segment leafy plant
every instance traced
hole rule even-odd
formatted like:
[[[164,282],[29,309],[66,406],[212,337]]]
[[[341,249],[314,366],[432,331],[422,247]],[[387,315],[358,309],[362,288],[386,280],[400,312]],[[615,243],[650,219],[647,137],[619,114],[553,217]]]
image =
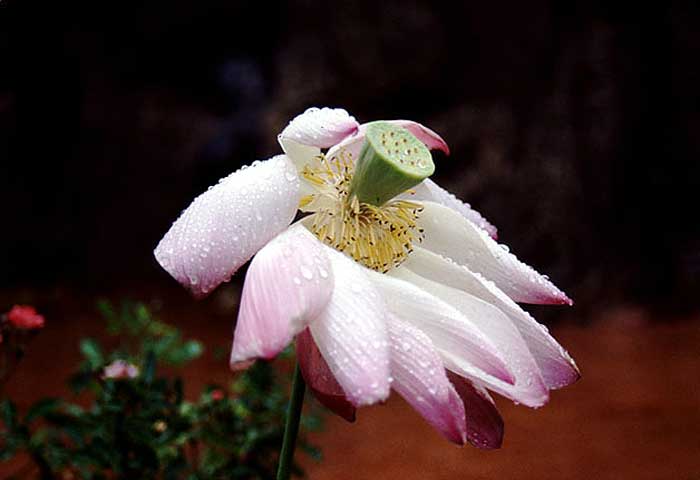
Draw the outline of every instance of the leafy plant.
[[[84,361],[68,381],[75,394],[90,393],[88,408],[56,397],[39,400],[22,416],[10,399],[0,402],[0,461],[7,460],[22,452],[27,453],[33,462],[20,477],[65,478],[106,479],[110,478],[217,479],[273,479],[282,437],[287,397],[287,382],[281,380],[270,363],[259,362],[235,380],[228,390],[216,384],[208,386],[195,402],[184,399],[182,378],[159,376],[159,365],[182,366],[201,355],[204,347],[197,341],[184,339],[177,329],[154,318],[144,304],[124,303],[118,312],[110,303],[100,302],[99,308],[107,323],[107,333],[120,338],[119,346],[108,353],[95,339],[82,339],[80,348]],[[308,431],[320,428],[320,418],[313,408],[311,414],[304,417],[304,424]],[[320,458],[320,451],[302,438],[300,446],[315,458]]]

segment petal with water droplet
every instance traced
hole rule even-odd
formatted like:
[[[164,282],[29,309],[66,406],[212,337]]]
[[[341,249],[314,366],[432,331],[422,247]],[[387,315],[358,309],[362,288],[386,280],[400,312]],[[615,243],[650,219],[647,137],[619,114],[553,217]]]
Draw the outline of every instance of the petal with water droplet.
[[[497,229],[489,222],[477,211],[472,208],[470,204],[463,202],[454,195],[438,185],[430,179],[427,179],[422,182],[412,189],[413,193],[405,193],[401,197],[409,200],[424,201],[430,201],[438,203],[454,210],[479,227],[487,232],[493,239],[497,238]]]
[[[393,379],[392,388],[398,393],[435,428],[449,440],[462,446],[466,439],[465,414],[463,403],[447,377],[441,358],[427,335],[412,325],[402,321],[390,314],[388,323],[391,346],[391,371]]]
[[[313,395],[323,405],[341,417],[350,422],[354,422],[356,417],[356,409],[347,399],[343,390],[336,380],[314,341],[309,330],[305,328],[296,338],[296,354],[303,377]]]
[[[399,268],[405,268],[428,279],[469,293],[495,306],[505,313],[521,334],[540,369],[545,383],[549,389],[561,388],[574,382],[581,376],[574,361],[568,353],[552,336],[543,325],[539,324],[534,318],[513,301],[492,282],[462,266],[455,263],[446,258],[417,246],[413,252]]]
[[[429,336],[436,348],[450,358],[456,358],[472,366],[475,375],[481,376],[485,379],[496,379],[503,383],[513,382],[514,378],[505,360],[493,342],[477,326],[473,319],[468,318],[455,308],[429,292],[399,278],[370,271],[369,275],[383,296],[390,312],[402,320],[414,325]]]
[[[336,283],[332,296],[325,309],[310,325],[310,331],[322,355],[336,379],[343,389],[349,401],[356,406],[366,405],[385,400],[389,394],[389,346],[385,315],[386,306],[375,287],[367,278],[365,269],[344,255],[326,246]]]
[[[303,145],[315,146],[321,148],[327,148],[338,143],[348,136],[353,134],[358,130],[359,124],[347,111],[341,108],[324,108],[311,107],[301,114],[292,119],[285,129],[280,133],[279,138],[283,148],[287,139]]]
[[[155,249],[155,257],[162,267],[197,297],[205,296],[221,283],[227,280],[265,244],[289,225],[296,212],[299,200],[299,179],[293,165],[286,156],[281,155],[236,171],[196,198],[174,223]],[[262,216],[263,221],[254,220],[256,210]]]
[[[306,279],[298,277],[300,270],[312,268],[316,262],[330,269],[330,264],[323,245],[310,232],[300,225],[294,225],[271,241],[253,258],[246,274],[235,332],[231,357],[231,364],[255,358],[273,358],[289,344],[295,335],[305,329],[310,321],[317,317],[331,298],[334,282],[333,277],[323,280],[319,277]]]
[[[542,378],[540,370],[520,334],[503,312],[486,302],[467,293],[424,278],[406,269],[396,269],[392,274],[428,292],[450,305],[472,321],[487,338],[493,343],[515,378],[514,385],[497,378],[489,378],[474,372],[473,362],[456,355],[451,351],[441,352],[447,368],[471,380],[478,385],[482,385],[512,400],[531,407],[540,407],[548,401],[548,390]],[[439,349],[440,344],[433,339]]]
[[[327,148],[338,143],[358,130],[358,123],[346,110],[338,108],[318,108],[312,107],[293,119],[278,136],[278,141],[287,155],[291,157],[297,167],[302,168],[306,163],[319,154],[321,148]]]
[[[425,237],[420,245],[424,248],[447,257],[492,281],[511,298],[518,302],[541,304],[572,304],[571,300],[549,280],[531,267],[520,261],[474,224],[452,209],[434,202],[422,201],[424,209],[417,221],[419,227],[423,228]]]
[[[462,400],[464,408],[466,420],[467,439],[473,446],[483,449],[496,449],[501,447],[504,433],[504,422],[497,409],[493,400],[486,390],[451,372],[448,372],[448,377]]]

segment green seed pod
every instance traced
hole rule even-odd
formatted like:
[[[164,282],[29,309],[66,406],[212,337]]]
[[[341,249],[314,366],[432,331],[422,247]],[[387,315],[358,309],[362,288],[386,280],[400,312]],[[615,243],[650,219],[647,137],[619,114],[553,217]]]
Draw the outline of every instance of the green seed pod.
[[[431,154],[427,147],[406,129],[383,121],[377,121],[367,125],[365,141],[358,157],[349,194],[357,196],[359,201],[379,206],[421,182],[432,174],[435,169]]]

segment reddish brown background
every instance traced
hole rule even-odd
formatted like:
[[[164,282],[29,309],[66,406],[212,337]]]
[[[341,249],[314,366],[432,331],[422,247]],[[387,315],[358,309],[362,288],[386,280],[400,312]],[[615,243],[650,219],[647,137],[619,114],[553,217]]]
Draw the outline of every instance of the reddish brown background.
[[[552,331],[571,352],[582,368],[583,379],[567,389],[553,393],[550,403],[537,411],[497,399],[507,427],[503,449],[485,452],[471,447],[458,448],[442,438],[395,394],[386,405],[360,409],[357,422],[352,425],[337,417],[329,417],[324,432],[311,436],[325,454],[321,464],[301,456],[312,480],[397,479],[405,480],[498,479],[502,478],[596,480],[631,479],[695,480],[700,474],[700,388],[696,379],[700,368],[700,320],[697,316],[666,322],[638,308],[624,307],[590,316],[587,327],[564,322]],[[77,344],[82,335],[100,336],[101,326],[89,302],[73,292],[55,291],[52,296],[63,296],[60,309],[52,310],[46,330],[35,340],[18,374],[9,381],[7,393],[25,407],[41,396],[68,393],[63,381],[78,360]],[[225,359],[215,359],[211,353],[218,345],[227,349],[231,330],[231,306],[236,300],[236,287],[229,287],[202,303],[177,299],[177,290],[167,292],[171,297],[159,316],[177,324],[189,335],[202,340],[210,351],[184,371],[189,396],[193,399],[207,382],[227,383],[231,378]],[[0,479],[22,467],[22,460],[0,467]],[[66,319],[64,324],[52,321],[53,317]]]

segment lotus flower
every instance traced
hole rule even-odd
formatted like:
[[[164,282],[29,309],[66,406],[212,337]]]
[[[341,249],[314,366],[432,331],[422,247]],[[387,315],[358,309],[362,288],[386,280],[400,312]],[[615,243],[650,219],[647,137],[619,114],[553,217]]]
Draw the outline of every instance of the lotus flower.
[[[553,337],[516,303],[571,304],[571,300],[549,280],[519,260],[495,240],[497,230],[477,212],[429,179],[377,206],[359,202],[348,190],[370,124],[361,125],[343,109],[313,108],[294,118],[278,137],[284,153],[236,171],[195,199],[168,231],[154,252],[161,266],[199,298],[209,293],[252,257],[245,279],[230,362],[235,367],[259,358],[272,359],[296,338],[297,357],[307,384],[320,401],[345,418],[354,419],[356,407],[384,401],[392,388],[448,439],[461,445],[468,441],[481,448],[497,448],[501,443],[504,425],[488,391],[494,392],[524,405],[537,408],[547,402],[550,390],[569,385],[580,376],[574,361]],[[450,153],[445,141],[433,131],[413,121],[397,120],[386,123],[407,130],[428,148]],[[292,224],[299,211],[305,216]]]

